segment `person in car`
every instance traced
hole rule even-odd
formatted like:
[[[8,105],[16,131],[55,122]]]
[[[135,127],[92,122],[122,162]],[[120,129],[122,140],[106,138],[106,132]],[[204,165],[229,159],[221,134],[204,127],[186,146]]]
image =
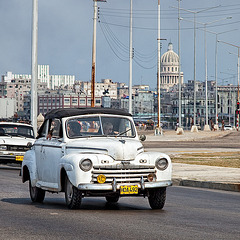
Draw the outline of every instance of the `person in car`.
[[[79,136],[81,135],[80,133],[81,129],[81,125],[76,121],[71,121],[69,122],[68,122],[67,126],[67,130],[69,137]]]
[[[114,134],[113,129],[113,124],[110,122],[106,122],[104,123],[103,124],[103,131],[104,135],[113,135]]]

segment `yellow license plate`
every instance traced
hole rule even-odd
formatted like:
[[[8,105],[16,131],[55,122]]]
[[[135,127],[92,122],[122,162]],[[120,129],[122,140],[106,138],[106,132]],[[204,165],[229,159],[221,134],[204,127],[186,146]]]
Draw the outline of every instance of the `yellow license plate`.
[[[16,161],[23,161],[24,156],[16,156]]]
[[[138,186],[136,185],[132,185],[128,186],[124,185],[125,186],[120,186],[120,194],[138,194]]]

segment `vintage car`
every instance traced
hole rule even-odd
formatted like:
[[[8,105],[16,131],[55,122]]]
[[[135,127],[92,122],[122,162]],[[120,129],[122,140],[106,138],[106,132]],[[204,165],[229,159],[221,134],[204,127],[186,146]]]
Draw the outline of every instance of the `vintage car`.
[[[21,163],[23,160],[24,155],[26,151],[30,149],[35,140],[34,135],[33,127],[31,125],[27,124],[11,122],[0,122],[0,163]]]
[[[53,110],[46,114],[44,122],[39,130],[37,139],[31,149],[25,154],[22,166],[22,181],[25,182],[29,180],[29,189],[32,202],[42,202],[45,197],[45,191],[54,193],[65,192],[66,205],[71,209],[80,208],[81,202],[83,197],[96,196],[104,196],[107,202],[117,202],[120,197],[129,196],[147,196],[152,209],[162,209],[165,203],[166,195],[166,188],[172,184],[171,178],[172,170],[171,159],[165,154],[157,152],[145,152],[142,144],[139,140],[131,114],[125,112],[121,110],[100,108],[87,108],[83,109],[77,108],[67,108]]]

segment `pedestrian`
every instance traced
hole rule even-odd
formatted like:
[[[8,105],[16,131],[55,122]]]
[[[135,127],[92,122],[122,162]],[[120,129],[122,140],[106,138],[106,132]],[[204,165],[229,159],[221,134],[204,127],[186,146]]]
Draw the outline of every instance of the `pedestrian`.
[[[224,131],[224,120],[222,120],[222,131]]]

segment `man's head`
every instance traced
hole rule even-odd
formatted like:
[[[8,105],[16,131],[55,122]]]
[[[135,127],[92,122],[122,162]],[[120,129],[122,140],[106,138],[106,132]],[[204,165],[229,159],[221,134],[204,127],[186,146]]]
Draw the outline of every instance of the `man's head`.
[[[78,122],[74,121],[69,121],[71,122],[68,122],[67,126],[67,130],[70,137],[75,136],[76,136],[80,135],[81,127],[81,126]]]
[[[113,133],[113,124],[109,122],[105,122],[103,125],[103,131],[105,135],[109,135]]]

